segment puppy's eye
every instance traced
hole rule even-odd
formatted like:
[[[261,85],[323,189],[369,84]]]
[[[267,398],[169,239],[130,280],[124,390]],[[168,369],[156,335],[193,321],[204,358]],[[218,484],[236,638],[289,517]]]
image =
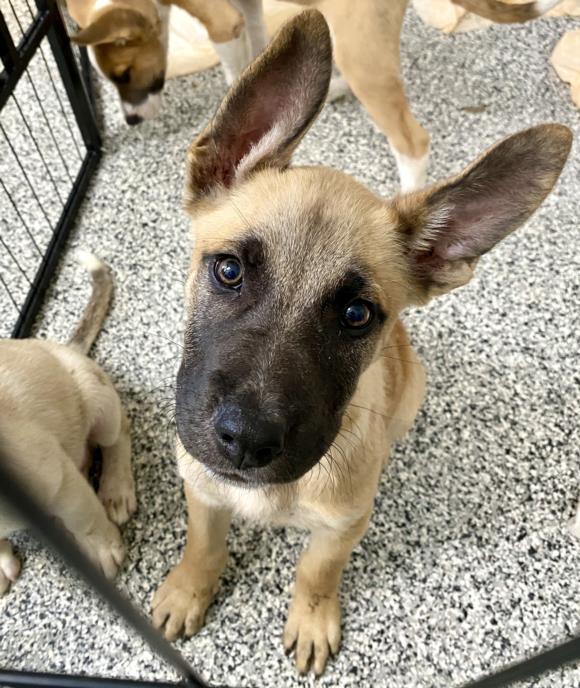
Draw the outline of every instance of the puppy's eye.
[[[236,288],[241,285],[243,278],[243,269],[239,260],[230,256],[218,258],[214,266],[214,273],[217,280],[226,287],[232,288]]]
[[[374,312],[372,304],[361,299],[357,299],[348,304],[342,313],[341,322],[344,327],[351,330],[362,330],[369,326],[373,318]]]

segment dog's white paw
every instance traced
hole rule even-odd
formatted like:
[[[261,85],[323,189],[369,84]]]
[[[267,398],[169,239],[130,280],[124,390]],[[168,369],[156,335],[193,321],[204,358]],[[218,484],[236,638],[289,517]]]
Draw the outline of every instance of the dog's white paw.
[[[9,589],[12,583],[14,583],[20,574],[21,567],[21,563],[14,553],[11,544],[6,540],[0,540],[0,596],[4,595]]]
[[[283,644],[287,654],[293,650],[297,669],[302,674],[306,673],[310,667],[317,676],[322,674],[330,655],[335,655],[339,648],[341,637],[341,613],[337,596],[322,596],[313,594],[308,596],[302,595],[294,598],[291,605],[288,619],[283,633]]]
[[[98,496],[106,511],[110,519],[118,525],[122,525],[127,522],[136,510],[137,506],[133,476],[129,474],[124,476],[103,476],[98,492]]]
[[[87,554],[100,569],[107,579],[113,579],[116,575],[125,557],[125,548],[119,531],[116,525],[107,520],[105,527],[100,530],[85,534],[83,539],[80,544]]]

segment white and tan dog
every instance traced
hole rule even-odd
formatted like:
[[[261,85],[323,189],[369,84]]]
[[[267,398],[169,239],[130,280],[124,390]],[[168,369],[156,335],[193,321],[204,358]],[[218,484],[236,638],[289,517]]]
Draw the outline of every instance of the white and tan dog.
[[[351,90],[389,141],[397,165],[402,191],[408,191],[419,188],[425,183],[429,156],[429,134],[414,118],[406,96],[400,70],[400,37],[403,20],[409,0],[335,0],[288,0],[296,4],[317,9],[323,14],[329,25],[334,47],[334,58],[341,75],[332,79],[327,99],[332,100]],[[215,46],[221,60],[228,84],[233,83],[250,61],[263,49],[266,40],[262,12],[262,0],[230,0],[243,16],[244,30],[238,39]],[[493,21],[501,23],[524,22],[542,15],[554,6],[559,0],[542,0],[514,5],[495,0],[453,0],[456,4]],[[413,0],[420,14],[429,10],[430,0]],[[198,0],[209,8],[213,0]]]
[[[153,620],[171,638],[199,631],[227,560],[227,533],[232,515],[267,523],[301,527],[311,532],[310,542],[298,563],[295,588],[283,637],[285,649],[294,649],[298,670],[322,672],[330,654],[337,651],[341,638],[340,579],[352,551],[367,530],[381,473],[391,444],[411,427],[424,395],[424,371],[408,340],[399,314],[410,305],[421,305],[470,281],[480,257],[531,217],[556,182],[569,153],[572,137],[568,128],[555,124],[537,126],[503,140],[455,177],[419,191],[385,201],[343,173],[323,167],[290,167],[291,156],[325,102],[332,69],[332,53],[328,26],[320,13],[310,9],[288,23],[234,85],[208,126],[190,145],[187,163],[187,207],[192,216],[195,242],[186,289],[186,323],[182,360],[177,379],[176,409],[178,466],[185,483],[189,515],[186,547],[181,562],[171,571],[153,599]]]
[[[82,253],[82,261],[94,278],[92,297],[68,346],[47,340],[0,340],[0,454],[8,463],[8,467],[45,509],[60,520],[84,550],[109,578],[115,575],[124,557],[124,546],[116,524],[123,524],[135,510],[136,504],[130,458],[131,447],[128,421],[124,413],[117,393],[107,375],[87,355],[105,317],[112,292],[112,279],[108,268],[93,256]],[[0,502],[0,595],[6,592],[19,575],[20,564],[6,536],[25,527]],[[92,449],[97,446],[102,450],[103,462],[98,497],[85,477],[90,465]]]
[[[218,50],[221,43],[235,41],[243,29],[243,16],[228,0],[123,0],[67,0],[68,12],[81,29],[72,39],[75,43],[88,47],[92,63],[103,76],[114,84],[119,94],[123,111],[128,124],[133,125],[155,116],[159,111],[167,64],[169,13],[172,5],[180,7],[201,21]]]

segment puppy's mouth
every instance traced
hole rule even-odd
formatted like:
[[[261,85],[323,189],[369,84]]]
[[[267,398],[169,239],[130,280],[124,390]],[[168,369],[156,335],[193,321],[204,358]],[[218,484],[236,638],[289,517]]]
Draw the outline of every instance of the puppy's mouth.
[[[252,480],[250,476],[246,472],[240,473],[233,471],[212,468],[209,469],[211,473],[217,480],[239,486],[253,487],[259,485],[258,481]]]

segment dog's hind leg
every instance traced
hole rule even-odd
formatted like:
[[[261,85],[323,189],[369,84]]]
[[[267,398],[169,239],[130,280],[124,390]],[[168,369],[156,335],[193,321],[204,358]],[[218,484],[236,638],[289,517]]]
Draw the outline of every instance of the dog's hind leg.
[[[14,583],[20,574],[21,565],[19,560],[14,553],[10,542],[5,539],[0,539],[0,596],[4,595],[9,589],[12,583]]]
[[[136,509],[135,488],[131,465],[131,446],[129,421],[122,407],[119,396],[107,375],[93,362],[88,359],[83,359],[76,374],[77,382],[84,400],[89,420],[88,445],[101,447],[103,463],[98,495],[112,521],[120,525],[126,522]]]
[[[8,455],[8,461],[15,475],[30,492],[52,516],[59,518],[89,557],[99,566],[107,577],[112,578],[116,573],[124,557],[124,548],[118,528],[109,520],[103,506],[73,460],[64,450],[58,438],[47,434],[45,428],[28,424],[22,425],[18,436],[12,439],[12,451]],[[25,453],[27,457],[26,462],[17,459]]]
[[[153,622],[156,628],[165,627],[165,637],[170,640],[177,638],[182,632],[187,636],[194,634],[203,626],[206,612],[216,593],[219,579],[227,561],[227,551],[226,538],[229,528],[231,515],[229,511],[211,507],[197,497],[186,483],[185,487],[188,509],[188,523],[187,540],[182,560],[169,574],[154,596],[153,603]]]
[[[121,424],[117,439],[113,444],[105,445],[100,442],[103,460],[103,464],[98,493],[99,498],[103,504],[110,519],[119,525],[124,524],[136,510],[136,500],[134,482],[131,464],[131,448],[130,425],[125,413],[121,408]]]
[[[389,141],[397,164],[402,190],[406,191],[421,187],[425,183],[429,148],[429,135],[414,118],[405,94],[400,74],[399,41],[406,3],[399,0],[388,3],[380,3],[375,0],[363,0],[354,12],[350,1],[320,2],[320,8],[330,25],[334,42],[336,63],[348,85]]]
[[[308,547],[301,557],[297,570],[295,588],[287,622],[284,630],[283,639],[284,648],[288,653],[294,648],[295,660],[299,673],[306,673],[311,662],[315,674],[320,675],[324,670],[328,657],[338,652],[341,636],[341,615],[338,593],[343,570],[349,559],[353,549],[365,533],[371,512],[345,531],[337,532],[326,529],[313,532]]]

